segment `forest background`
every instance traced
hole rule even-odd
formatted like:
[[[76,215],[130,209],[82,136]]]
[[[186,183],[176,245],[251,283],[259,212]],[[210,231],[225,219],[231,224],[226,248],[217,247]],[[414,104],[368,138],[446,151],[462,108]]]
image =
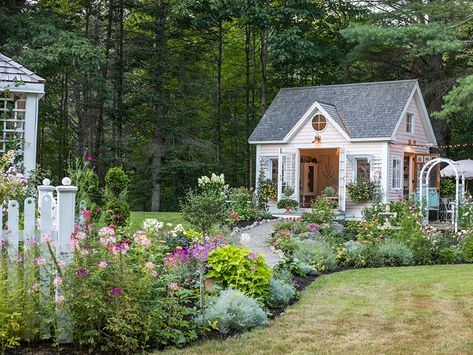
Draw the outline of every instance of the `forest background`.
[[[88,159],[102,178],[110,166],[122,165],[131,177],[128,201],[134,210],[172,211],[179,209],[179,200],[188,188],[196,184],[197,177],[212,172],[224,173],[229,184],[251,186],[255,180],[255,153],[247,139],[279,89],[285,87],[418,78],[440,144],[473,143],[473,1],[446,0],[173,0],[0,0],[0,51],[16,60],[46,79],[46,94],[40,103],[38,163],[57,181],[63,176],[69,163],[77,157]],[[467,158],[472,156],[473,146],[443,150],[451,158]]]

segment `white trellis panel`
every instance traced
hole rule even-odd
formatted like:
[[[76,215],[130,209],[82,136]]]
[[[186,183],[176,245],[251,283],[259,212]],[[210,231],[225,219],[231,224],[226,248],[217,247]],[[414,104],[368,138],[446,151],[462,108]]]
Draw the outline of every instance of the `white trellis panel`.
[[[298,195],[298,191],[296,191],[296,155],[297,157],[296,151],[287,151],[280,149],[278,160],[278,168],[279,172],[278,185],[278,200],[283,198],[285,188],[290,188],[294,189],[294,194],[289,197],[294,198]]]

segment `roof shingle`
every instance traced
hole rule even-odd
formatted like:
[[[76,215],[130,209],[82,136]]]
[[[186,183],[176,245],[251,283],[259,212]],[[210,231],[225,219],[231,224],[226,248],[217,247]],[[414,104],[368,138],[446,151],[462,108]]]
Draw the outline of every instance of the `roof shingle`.
[[[351,138],[378,138],[391,136],[406,104],[418,80],[402,80],[398,81],[392,81],[307,87],[295,88],[283,88],[279,92],[248,140],[251,142],[282,141],[290,131],[315,102],[319,103],[327,112]]]
[[[16,80],[21,81],[25,83],[44,83],[46,79],[44,79],[25,68],[20,64],[16,62],[10,58],[0,53],[0,81],[6,82],[12,82]]]

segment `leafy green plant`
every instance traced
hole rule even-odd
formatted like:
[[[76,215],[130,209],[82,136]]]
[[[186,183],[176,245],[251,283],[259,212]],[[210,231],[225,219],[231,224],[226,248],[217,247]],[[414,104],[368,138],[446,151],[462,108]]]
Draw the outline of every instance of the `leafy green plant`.
[[[337,253],[336,257],[340,265],[348,266],[352,266],[357,268],[361,267],[365,267],[368,263],[371,257],[371,249],[368,245],[353,241],[348,241],[341,245]]]
[[[203,325],[211,326],[213,328],[224,334],[231,332],[239,332],[267,324],[267,315],[256,300],[238,290],[228,289],[221,292],[219,296],[215,298],[211,298],[206,305],[203,313],[203,317],[197,317],[196,321]]]
[[[280,200],[279,200],[277,204],[277,207],[281,209],[285,208],[286,209],[291,210],[298,207],[299,205],[299,203],[295,200],[287,198],[285,198]]]
[[[270,280],[272,273],[270,267],[266,264],[262,255],[251,251],[245,248],[239,248],[235,246],[228,245],[210,252],[208,256],[208,272],[207,277],[211,278],[218,284],[225,288],[232,287],[240,290],[249,296],[262,297],[270,290]]]
[[[262,182],[258,187],[258,194],[261,199],[266,202],[269,200],[276,200],[277,198],[277,185],[269,180]]]
[[[453,247],[448,247],[440,249],[437,254],[437,262],[441,264],[453,264],[458,263],[462,261],[462,251],[460,248],[451,246]]]
[[[130,216],[130,209],[128,203],[124,200],[117,199],[113,199],[108,201],[105,207],[105,211],[104,218],[108,225],[120,226],[127,226]]]
[[[469,231],[463,238],[460,245],[463,259],[467,262],[473,262],[473,235],[472,231]]]
[[[336,189],[332,187],[328,186],[323,190],[324,195],[329,196],[327,197],[332,197],[336,195]]]
[[[333,206],[332,202],[322,198],[318,198],[311,206],[311,210],[302,214],[303,220],[309,223],[322,224],[328,224],[332,222],[335,218],[335,211],[333,210]]]
[[[316,241],[306,239],[308,240],[296,241],[296,248],[293,254],[294,258],[304,263],[308,264],[312,266],[318,271],[326,271],[333,270],[337,265],[337,261],[336,256],[333,251],[329,243],[322,241]]]
[[[456,190],[456,185],[454,180],[449,178],[442,178],[440,181],[440,195],[443,197],[449,197],[454,195]]]
[[[107,190],[112,194],[114,198],[119,198],[124,193],[126,193],[128,187],[129,181],[128,175],[125,172],[122,167],[111,167],[108,171],[105,177],[105,185]]]
[[[283,190],[284,197],[285,195],[287,198],[291,197],[294,193],[294,188],[290,187],[285,187]]]

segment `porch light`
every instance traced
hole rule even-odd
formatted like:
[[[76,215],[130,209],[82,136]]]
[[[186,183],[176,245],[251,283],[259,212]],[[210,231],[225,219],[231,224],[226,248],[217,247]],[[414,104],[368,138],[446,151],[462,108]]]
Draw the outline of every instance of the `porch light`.
[[[321,143],[321,136],[317,134],[314,136],[314,139],[312,143],[317,144]]]
[[[407,145],[408,144],[410,146],[415,146],[416,144],[416,140],[414,139],[408,139]]]

